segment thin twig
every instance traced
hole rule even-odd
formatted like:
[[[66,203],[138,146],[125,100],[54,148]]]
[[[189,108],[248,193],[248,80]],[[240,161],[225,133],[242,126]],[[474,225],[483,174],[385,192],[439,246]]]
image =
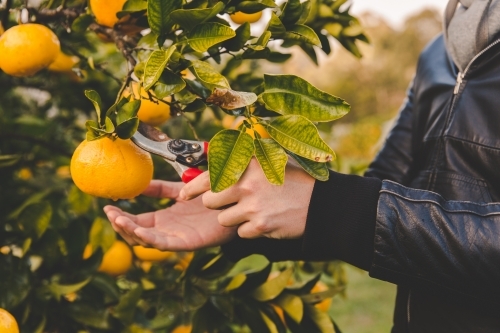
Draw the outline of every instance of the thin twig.
[[[193,133],[193,135],[197,141],[200,141],[200,138],[199,138],[197,133],[193,125],[189,119],[185,114],[184,112],[181,112],[181,114],[186,121],[188,125]]]

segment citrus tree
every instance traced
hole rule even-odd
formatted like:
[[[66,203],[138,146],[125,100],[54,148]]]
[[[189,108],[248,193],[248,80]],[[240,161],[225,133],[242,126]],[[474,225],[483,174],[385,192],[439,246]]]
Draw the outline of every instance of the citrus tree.
[[[132,249],[116,235],[101,211],[111,198],[120,207],[134,214],[169,207],[174,201],[139,196],[152,178],[176,179],[176,172],[160,159],[143,152],[129,140],[141,122],[160,127],[173,138],[211,140],[208,157],[212,191],[218,192],[236,183],[253,156],[258,160],[269,182],[280,186],[289,156],[320,181],[328,179],[327,165],[336,155],[320,136],[315,123],[336,120],[349,112],[349,105],[338,97],[323,92],[301,78],[293,75],[259,75],[260,62],[282,63],[292,56],[288,49],[297,45],[316,63],[318,52],[330,53],[334,38],[357,57],[361,56],[355,41],[368,41],[358,21],[350,15],[344,0],[275,1],[269,0],[111,0],[77,0],[21,1],[5,0],[1,2],[0,70],[0,230],[0,329],[6,310],[14,316],[22,332],[335,332],[335,324],[326,312],[329,299],[343,290],[345,282],[340,263],[285,262],[273,264],[257,254],[232,264],[217,248],[181,253],[163,252],[138,246]],[[222,129],[228,118],[231,128]]]

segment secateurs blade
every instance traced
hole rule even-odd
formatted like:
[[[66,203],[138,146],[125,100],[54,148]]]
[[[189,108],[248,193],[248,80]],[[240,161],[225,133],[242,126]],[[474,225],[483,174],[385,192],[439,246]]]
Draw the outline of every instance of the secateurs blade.
[[[208,142],[177,139],[171,139],[164,133],[153,127],[141,122],[136,132],[131,139],[136,145],[144,150],[162,157],[166,161],[172,165],[179,175],[184,183],[187,183],[203,172],[198,166],[207,164],[207,160]]]

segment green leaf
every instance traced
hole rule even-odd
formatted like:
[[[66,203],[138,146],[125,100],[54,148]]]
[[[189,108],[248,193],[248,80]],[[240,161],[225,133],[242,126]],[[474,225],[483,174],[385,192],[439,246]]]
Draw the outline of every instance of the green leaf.
[[[160,99],[164,99],[166,97],[181,91],[184,87],[185,89],[186,83],[180,76],[172,73],[169,69],[164,70],[155,86],[154,91],[155,96]]]
[[[76,321],[86,326],[94,327],[95,328],[109,330],[113,328],[112,323],[111,325],[109,309],[95,306],[95,304],[90,304],[79,302],[75,302],[67,305],[67,312],[70,317]]]
[[[94,22],[94,18],[89,14],[83,14],[76,18],[73,22],[71,26],[71,29],[75,32],[80,33],[85,32],[91,23]]]
[[[273,12],[272,11],[271,18],[266,29],[272,33],[272,37],[275,38],[280,38],[284,36],[286,32],[286,28],[285,27],[278,16]]]
[[[279,276],[273,279],[267,281],[263,284],[258,287],[251,292],[250,296],[259,301],[263,302],[271,300],[277,297],[285,288],[293,273],[293,267],[291,267],[286,270],[282,272]]]
[[[321,47],[321,43],[318,36],[313,29],[308,26],[304,25],[299,25],[297,24],[287,29],[286,33],[284,34],[283,39],[288,40],[292,40],[304,42],[310,44]]]
[[[144,89],[147,91],[157,82],[166,66],[171,56],[176,49],[175,45],[171,45],[166,51],[159,50],[152,52],[145,66],[143,80]]]
[[[278,117],[265,126],[270,136],[276,140],[282,147],[300,156],[319,162],[326,162],[331,160],[335,157],[335,153],[323,140],[320,136],[318,131],[314,124],[301,115],[289,115]]]
[[[280,20],[286,25],[294,24],[301,18],[302,12],[303,9],[301,5],[300,0],[288,0],[284,5],[283,12],[281,16],[280,15]]]
[[[124,139],[128,139],[132,137],[135,132],[136,132],[140,122],[138,118],[137,117],[133,117],[128,120],[121,123],[121,124],[116,127],[116,133],[119,138]]]
[[[299,24],[305,24],[308,20],[310,14],[313,7],[313,5],[311,1],[308,0],[301,3],[302,11],[300,18],[294,23]]]
[[[198,60],[194,60],[192,63],[193,74],[206,86],[212,89],[216,87],[226,88],[230,88],[229,84],[226,78],[222,75],[207,62]]]
[[[315,307],[311,305],[306,304],[305,306],[306,314],[314,323],[321,333],[335,333],[335,329],[331,320],[328,314],[323,312]]]
[[[110,134],[114,132],[115,131],[115,127],[112,121],[109,117],[106,117],[105,120],[105,132]]]
[[[123,6],[122,10],[122,14],[123,12],[127,13],[136,12],[140,11],[147,10],[148,6],[148,2],[144,0],[127,0]]]
[[[259,38],[256,43],[256,45],[252,46],[253,49],[258,51],[259,50],[263,50],[267,45],[271,37],[272,33],[269,31],[265,31]]]
[[[43,235],[50,223],[52,216],[53,211],[52,207],[48,201],[43,201],[38,203],[34,203],[28,206],[23,210],[18,219],[18,224],[21,229],[28,233],[33,233],[39,238]]]
[[[142,294],[142,288],[140,284],[137,285],[121,297],[119,302],[112,313],[113,316],[119,319],[126,325],[130,325],[134,320],[134,316],[138,301],[139,301]]]
[[[260,311],[259,312],[264,322],[267,326],[269,330],[270,333],[278,333],[278,330],[275,323],[264,313],[264,312]]]
[[[310,120],[319,122],[330,121],[340,118],[349,112],[351,106],[342,99],[329,94],[318,89],[300,77],[292,75],[264,75],[265,85],[265,91],[260,95],[265,104],[267,109],[277,112],[284,115],[291,114],[302,115]]]
[[[252,138],[249,134],[235,130],[223,130],[216,134],[210,142],[210,148],[208,154],[210,181],[212,192],[219,192],[231,186],[237,182],[247,167],[254,153],[254,147]]]
[[[303,302],[300,297],[290,294],[286,293],[282,293],[272,302],[275,303],[279,306],[285,311],[287,315],[291,317],[296,323],[300,323],[302,320],[304,312],[304,306]]]
[[[254,139],[255,151],[255,155],[269,182],[275,185],[281,185],[284,183],[285,169],[288,158],[284,150],[277,142],[272,139]]]
[[[347,27],[342,30],[342,34],[345,36],[354,37],[361,35],[364,31],[363,27],[359,24],[353,24]]]
[[[18,218],[21,213],[23,212],[26,207],[35,203],[39,203],[42,200],[54,190],[52,189],[47,189],[40,192],[38,192],[34,194],[29,197],[15,210],[9,214],[8,219],[14,219]]]
[[[290,54],[286,54],[279,52],[270,52],[269,56],[267,58],[268,61],[275,63],[281,63],[285,62],[290,59],[292,55]]]
[[[70,189],[68,196],[68,202],[70,206],[72,211],[79,215],[85,214],[91,208],[93,200],[92,196],[89,195],[83,192],[74,185]]]
[[[239,91],[235,91],[230,89],[215,88],[211,95],[205,100],[209,103],[212,103],[222,108],[230,110],[239,108],[251,105],[257,101],[257,96],[253,93]]]
[[[327,181],[329,178],[329,171],[326,163],[322,163],[313,161],[309,159],[299,156],[289,151],[286,151],[306,172],[314,178],[321,181]]]
[[[91,101],[95,108],[97,115],[97,121],[100,125],[104,125],[104,119],[105,113],[103,112],[102,105],[101,97],[100,96],[96,91],[92,90],[85,90],[84,95]]]
[[[20,259],[16,257],[0,255],[0,280],[0,308],[11,309],[15,307],[23,301],[29,294],[33,285],[31,280],[31,276],[30,266],[28,260]]]
[[[227,50],[231,51],[236,52],[242,49],[243,47],[250,38],[251,36],[250,24],[247,22],[245,22],[239,26],[235,31],[236,36],[226,41],[223,45]]]
[[[200,112],[204,111],[207,107],[207,106],[201,99],[197,99],[191,103],[187,105],[183,108],[183,112]]]
[[[235,276],[234,276],[226,287],[225,290],[227,292],[234,290],[240,287],[246,280],[247,276],[245,274],[241,273],[240,273]]]
[[[11,154],[13,155],[0,155],[0,168],[2,167],[6,167],[14,165],[21,159],[22,155],[15,155]]]
[[[98,247],[101,247],[103,252],[106,252],[112,246],[116,239],[116,234],[110,223],[105,219],[100,217],[96,217],[92,225],[89,235],[89,241],[94,252]]]
[[[270,0],[245,0],[247,1],[242,1],[236,5],[236,6],[235,10],[250,14],[255,13],[267,8],[274,8],[276,7],[276,3],[274,1]]]
[[[141,100],[132,100],[132,101],[117,105],[117,111],[116,120],[117,126],[119,126],[125,122],[137,116],[141,103]]]
[[[200,9],[181,9],[173,11],[170,16],[173,22],[180,25],[184,30],[188,31],[200,24],[204,23],[213,18],[223,10],[226,5],[222,2],[217,2],[214,6],[210,8]]]
[[[95,272],[91,281],[90,284],[97,289],[102,292],[114,302],[118,300],[121,295],[119,289],[116,284],[114,278],[104,273]]]
[[[60,284],[56,281],[50,283],[47,287],[49,291],[53,294],[55,298],[59,301],[61,298],[63,296],[70,293],[76,292],[81,289],[86,285],[89,283],[92,278],[90,277],[85,280],[81,282],[74,284],[68,285],[64,285]]]
[[[205,52],[212,46],[234,37],[236,34],[234,30],[222,24],[210,22],[198,25],[188,34],[188,42],[192,49],[198,52]]]
[[[152,32],[158,36],[157,42],[160,47],[162,46],[166,38],[166,36],[171,28],[171,24],[169,18],[172,12],[182,6],[182,0],[155,0],[153,1],[148,1],[148,9],[147,7],[148,15],[148,22]]]

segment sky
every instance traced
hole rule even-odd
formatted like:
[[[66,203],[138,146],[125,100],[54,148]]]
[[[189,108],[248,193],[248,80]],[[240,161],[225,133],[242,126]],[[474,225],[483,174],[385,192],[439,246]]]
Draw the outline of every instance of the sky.
[[[449,0],[352,0],[351,13],[356,15],[366,11],[374,12],[379,14],[386,19],[389,23],[395,27],[399,27],[405,20],[409,16],[429,7],[438,9],[442,14],[448,1]]]

